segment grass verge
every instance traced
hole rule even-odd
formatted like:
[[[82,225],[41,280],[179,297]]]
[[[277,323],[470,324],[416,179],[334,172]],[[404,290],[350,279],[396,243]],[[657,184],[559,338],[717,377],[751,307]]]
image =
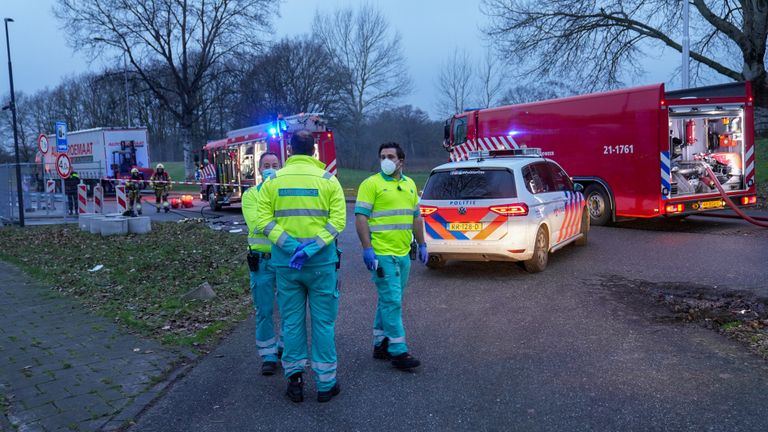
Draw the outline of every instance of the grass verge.
[[[243,236],[211,230],[201,222],[191,220],[183,223],[154,224],[152,233],[146,235],[102,237],[82,232],[75,226],[45,226],[24,228],[8,227],[0,230],[0,241],[13,247],[0,250],[0,259],[13,263],[37,279],[52,286],[58,293],[76,298],[89,308],[116,321],[128,328],[171,345],[204,346],[213,342],[235,324],[247,316],[251,308],[247,269],[244,258],[246,243]],[[183,301],[180,296],[207,281],[218,295],[211,301]],[[105,267],[97,271],[88,271],[100,264]]]

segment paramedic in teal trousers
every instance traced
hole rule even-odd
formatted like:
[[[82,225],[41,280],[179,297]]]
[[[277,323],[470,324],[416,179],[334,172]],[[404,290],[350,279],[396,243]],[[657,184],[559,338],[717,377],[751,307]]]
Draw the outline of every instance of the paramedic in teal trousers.
[[[249,249],[248,262],[250,273],[250,286],[254,307],[256,311],[256,327],[255,334],[257,350],[262,360],[261,375],[274,375],[282,346],[279,336],[275,331],[274,326],[273,312],[275,299],[275,271],[271,263],[271,243],[256,227],[256,212],[258,195],[264,180],[274,177],[276,172],[280,167],[278,156],[274,153],[266,152],[260,156],[258,169],[263,182],[257,186],[247,189],[242,198],[242,212],[248,227],[248,241]]]
[[[259,194],[257,213],[257,228],[272,241],[272,260],[277,276],[277,297],[280,310],[285,348],[282,357],[283,374],[288,378],[287,396],[294,402],[303,402],[303,375],[307,359],[306,308],[308,303],[311,315],[312,346],[311,365],[315,376],[318,402],[328,402],[341,391],[336,378],[337,360],[335,341],[335,325],[338,309],[337,265],[339,258],[336,246],[336,239],[346,226],[346,206],[343,191],[336,177],[324,170],[325,164],[312,157],[315,147],[315,139],[310,132],[303,130],[293,134],[290,142],[292,155],[276,176],[263,184]]]
[[[375,359],[390,360],[395,367],[402,370],[410,370],[419,366],[421,362],[408,352],[402,316],[402,301],[409,275],[411,263],[411,246],[414,235],[418,246],[418,258],[423,264],[427,263],[428,256],[418,204],[419,200],[417,188],[413,180],[402,173],[405,154],[397,142],[383,143],[379,149],[381,171],[363,181],[359,187],[355,208],[355,221],[357,233],[363,248],[363,259],[377,289],[378,299],[373,326],[373,355]]]

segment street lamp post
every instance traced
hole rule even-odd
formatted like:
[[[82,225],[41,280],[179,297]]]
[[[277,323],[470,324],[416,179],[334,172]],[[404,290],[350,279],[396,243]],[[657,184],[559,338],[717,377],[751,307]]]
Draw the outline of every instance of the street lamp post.
[[[16,111],[15,98],[13,79],[11,58],[9,38],[8,25],[9,22],[14,22],[13,18],[4,18],[6,40],[7,46],[8,63],[10,87],[10,108],[12,115],[12,120],[14,140],[16,167],[16,175],[19,215],[19,223],[21,227],[25,227],[24,214],[24,207],[21,179],[21,168],[19,152]]]
[[[125,51],[123,52],[124,74],[124,82],[125,98],[126,110],[127,124],[130,129],[131,125],[131,119],[129,103],[129,95],[128,76],[127,55]]]

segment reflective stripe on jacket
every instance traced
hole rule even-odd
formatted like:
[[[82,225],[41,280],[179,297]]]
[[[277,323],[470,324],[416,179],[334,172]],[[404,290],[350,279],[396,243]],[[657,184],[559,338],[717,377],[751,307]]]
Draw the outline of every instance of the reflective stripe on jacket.
[[[257,218],[257,203],[259,192],[261,185],[248,188],[242,197],[242,212],[248,227],[248,244],[251,251],[266,253],[270,253],[272,243],[258,230],[256,222]]]

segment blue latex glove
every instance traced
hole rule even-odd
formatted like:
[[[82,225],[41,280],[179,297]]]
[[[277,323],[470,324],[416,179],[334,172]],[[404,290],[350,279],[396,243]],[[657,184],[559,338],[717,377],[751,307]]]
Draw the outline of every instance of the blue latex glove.
[[[418,245],[418,258],[421,263],[425,265],[427,264],[429,256],[428,255],[427,247],[426,243],[423,243]]]
[[[297,270],[301,270],[301,269],[308,258],[308,255],[303,250],[299,250],[292,256],[289,265],[292,268]]]
[[[363,252],[363,259],[366,266],[369,271],[373,271],[375,268],[375,264],[376,256],[372,247],[368,247],[370,248],[365,248]]]
[[[309,245],[315,242],[314,240],[307,240],[299,245],[294,251],[294,255],[301,251]]]

